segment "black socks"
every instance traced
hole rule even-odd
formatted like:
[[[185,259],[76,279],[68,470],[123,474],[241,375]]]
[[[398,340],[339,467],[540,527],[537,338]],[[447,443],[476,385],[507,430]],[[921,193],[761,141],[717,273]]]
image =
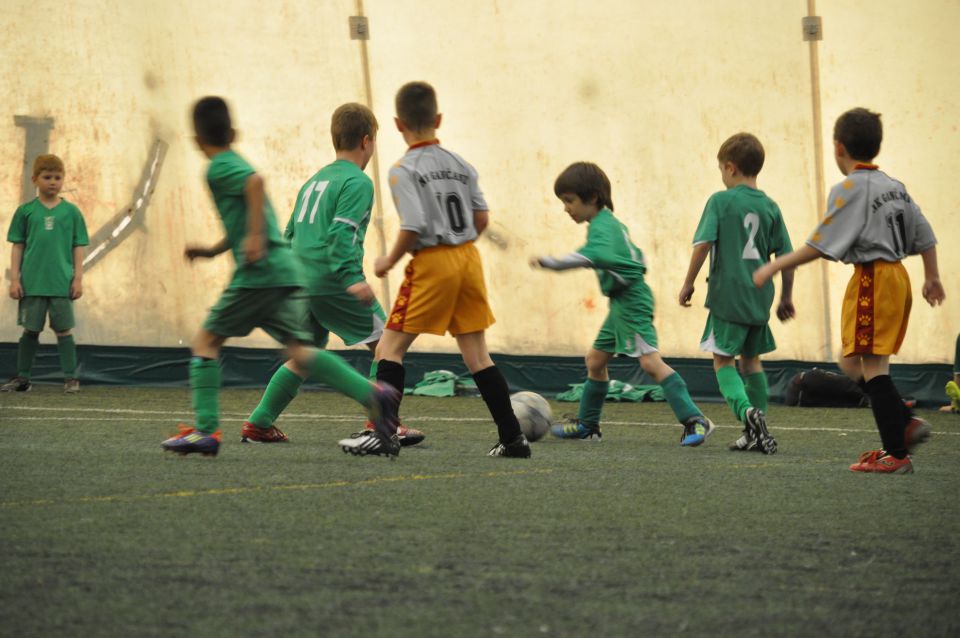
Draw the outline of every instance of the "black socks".
[[[473,378],[497,426],[500,443],[509,444],[518,438],[521,434],[521,429],[512,408],[507,382],[495,365],[473,374]]]

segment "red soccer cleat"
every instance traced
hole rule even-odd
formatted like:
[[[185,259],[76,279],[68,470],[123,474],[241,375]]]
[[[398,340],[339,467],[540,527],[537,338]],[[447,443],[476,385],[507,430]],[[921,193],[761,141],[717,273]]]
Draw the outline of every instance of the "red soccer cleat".
[[[858,462],[850,465],[849,469],[854,472],[877,473],[901,474],[913,473],[914,469],[909,456],[899,459],[888,454],[883,450],[874,450],[862,454]]]
[[[905,446],[909,452],[913,452],[916,446],[927,441],[931,437],[932,431],[930,424],[926,421],[917,417],[912,416],[906,427],[904,432]]]
[[[245,421],[241,431],[241,442],[280,443],[289,442],[289,437],[273,425],[266,429],[260,428],[250,422]]]

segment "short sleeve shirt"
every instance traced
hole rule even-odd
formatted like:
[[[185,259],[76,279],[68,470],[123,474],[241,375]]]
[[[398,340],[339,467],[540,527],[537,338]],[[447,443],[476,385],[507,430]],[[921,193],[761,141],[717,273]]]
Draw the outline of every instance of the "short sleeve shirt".
[[[828,200],[828,211],[823,221],[806,242],[832,260],[848,263],[865,263],[879,260],[891,262],[899,261],[912,254],[918,254],[936,245],[937,241],[930,225],[902,183],[890,177],[872,165],[858,165],[845,180],[832,188]]]
[[[240,288],[301,287],[304,283],[299,265],[288,244],[280,236],[273,208],[268,197],[264,197],[265,230],[267,242],[267,256],[255,263],[246,263],[242,244],[247,230],[247,205],[244,191],[247,179],[256,172],[251,165],[231,149],[217,154],[212,158],[207,171],[207,181],[227,235],[227,240],[236,263],[236,269],[228,288]]]
[[[24,244],[24,252],[21,267],[21,282],[26,296],[68,297],[74,273],[73,249],[78,246],[85,246],[89,244],[86,226],[80,210],[73,204],[63,199],[53,208],[48,208],[37,198],[21,206],[16,210],[9,228],[7,238],[9,242]]]
[[[476,239],[477,234],[474,222],[474,211],[486,211],[488,207],[478,183],[478,172],[458,155],[442,147],[435,141],[411,146],[406,153],[389,171],[389,182],[394,203],[401,220],[400,229],[415,232],[420,236],[414,250],[439,245],[460,245]]]
[[[627,227],[615,217],[611,210],[603,208],[590,220],[586,244],[579,248],[576,252],[589,260],[597,274],[601,290],[605,296],[615,297],[631,287],[634,282],[641,281],[646,270],[643,254],[631,241]]]
[[[753,285],[752,273],[769,260],[771,254],[781,255],[792,251],[792,245],[780,210],[776,203],[761,191],[742,184],[715,194],[709,198],[694,236],[694,244],[707,242],[712,244],[706,305],[716,317],[731,322],[749,325],[762,325],[767,323],[775,292],[773,283],[769,282],[759,290]]]

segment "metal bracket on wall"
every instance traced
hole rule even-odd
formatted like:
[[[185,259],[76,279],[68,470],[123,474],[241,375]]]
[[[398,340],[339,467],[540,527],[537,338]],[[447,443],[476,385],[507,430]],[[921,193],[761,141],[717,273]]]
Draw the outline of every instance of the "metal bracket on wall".
[[[802,18],[803,40],[806,41],[818,41],[823,39],[822,26],[822,18],[819,16],[807,16]]]
[[[350,36],[352,40],[369,40],[369,29],[368,18],[365,16],[349,16]]]

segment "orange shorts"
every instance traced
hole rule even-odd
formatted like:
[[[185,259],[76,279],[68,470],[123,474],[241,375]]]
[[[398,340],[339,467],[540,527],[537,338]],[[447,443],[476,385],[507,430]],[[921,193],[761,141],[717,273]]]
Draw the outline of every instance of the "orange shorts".
[[[905,335],[912,303],[912,294],[908,273],[900,262],[875,261],[871,263],[856,264],[854,273],[847,286],[842,308],[842,333],[843,355],[850,356],[867,354],[878,355],[890,355],[898,352]]]
[[[480,256],[473,242],[457,246],[440,245],[419,250],[405,268],[405,276],[386,327],[392,330],[413,334],[427,333],[441,335],[449,331],[453,336],[486,330],[495,320],[488,304]]]

